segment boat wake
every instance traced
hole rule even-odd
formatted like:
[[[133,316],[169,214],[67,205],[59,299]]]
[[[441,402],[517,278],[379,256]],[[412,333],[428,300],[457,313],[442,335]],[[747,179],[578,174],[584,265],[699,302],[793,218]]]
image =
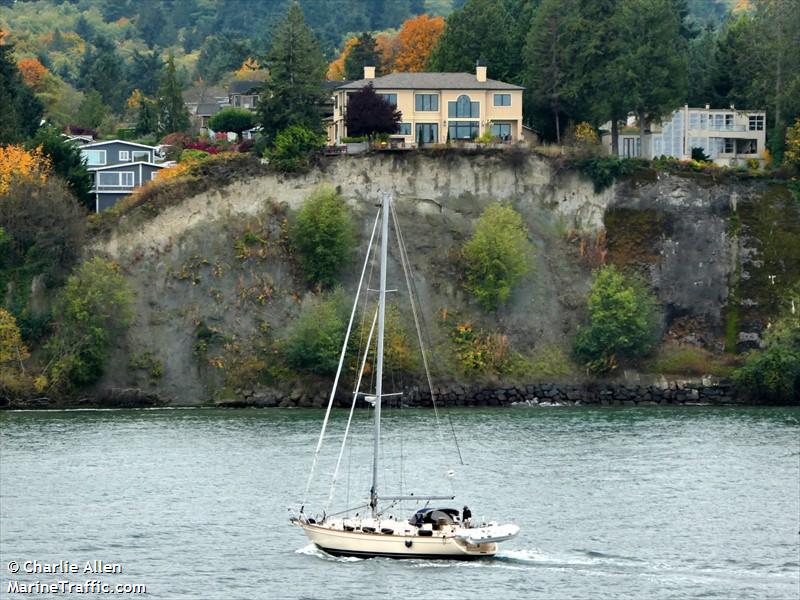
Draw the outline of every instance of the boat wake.
[[[294,552],[297,554],[312,556],[333,562],[341,562],[345,563],[350,562],[360,562],[366,559],[355,557],[335,557],[323,551],[313,544],[308,544],[308,545],[298,549]]]

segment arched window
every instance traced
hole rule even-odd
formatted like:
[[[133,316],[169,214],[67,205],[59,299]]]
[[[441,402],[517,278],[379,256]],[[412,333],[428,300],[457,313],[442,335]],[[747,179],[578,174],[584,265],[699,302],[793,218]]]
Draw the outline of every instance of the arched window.
[[[448,102],[448,118],[479,118],[480,112],[479,102],[472,102],[468,95],[460,95],[455,102],[452,101]]]

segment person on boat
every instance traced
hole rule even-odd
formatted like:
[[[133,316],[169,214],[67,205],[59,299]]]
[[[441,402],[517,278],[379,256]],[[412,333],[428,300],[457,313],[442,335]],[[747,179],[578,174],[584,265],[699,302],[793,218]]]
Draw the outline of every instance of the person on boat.
[[[468,506],[464,506],[462,512],[462,522],[463,526],[467,528],[471,527],[471,520],[472,514]]]

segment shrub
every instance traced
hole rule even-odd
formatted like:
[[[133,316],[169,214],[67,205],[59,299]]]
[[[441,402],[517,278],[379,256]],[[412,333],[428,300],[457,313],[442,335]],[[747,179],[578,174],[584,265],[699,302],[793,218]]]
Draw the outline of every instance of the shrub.
[[[298,125],[291,125],[277,134],[272,148],[268,150],[266,156],[270,159],[270,163],[278,170],[284,172],[297,172],[307,170],[311,165],[313,156],[325,146],[325,138],[308,128]]]
[[[236,151],[240,153],[249,153],[254,151],[255,143],[255,139],[249,138],[251,139],[246,139],[237,145]]]
[[[211,154],[205,151],[196,149],[184,149],[180,154],[179,158],[179,162],[195,162],[205,160],[211,156]]]
[[[800,283],[790,291],[787,311],[768,330],[765,336],[765,349],[750,352],[746,357],[744,365],[734,372],[734,382],[739,392],[752,399],[767,401],[800,403]]]
[[[710,156],[706,155],[702,147],[692,147],[691,152],[691,160],[699,162],[710,162]]]
[[[241,140],[242,132],[251,128],[255,125],[255,116],[250,110],[234,107],[229,107],[221,110],[210,118],[209,123],[209,127],[216,132],[236,132],[238,140]]]
[[[668,344],[659,349],[658,353],[647,370],[656,373],[699,376],[704,375],[712,375],[722,377],[730,376],[734,368],[730,363],[730,356],[720,357],[708,351],[695,346]]]
[[[46,347],[52,358],[49,374],[51,383],[55,387],[66,390],[94,383],[102,374],[112,344],[125,332],[133,317],[133,300],[132,293],[115,263],[95,257],[83,263],[68,280],[58,299],[56,312],[58,316],[53,337],[48,342]]]
[[[659,319],[657,314],[655,298],[640,279],[625,276],[612,265],[601,268],[595,273],[588,301],[589,323],[580,329],[575,341],[575,354],[593,372],[602,374],[614,370],[619,358],[634,359],[649,354],[656,344],[659,331]]]
[[[532,246],[527,238],[527,232],[520,215],[510,206],[494,203],[485,210],[476,224],[474,234],[465,244],[462,251],[465,269],[465,286],[476,298],[481,306],[487,310],[495,310],[508,299],[513,289],[530,269]]]
[[[510,371],[516,357],[512,350],[507,336],[500,334],[488,334],[474,328],[471,323],[463,323],[456,326],[451,335],[457,357],[461,367],[467,373],[480,373],[503,374]]]
[[[354,229],[349,210],[343,198],[333,188],[321,187],[308,197],[297,215],[297,219],[290,231],[290,239],[306,278],[311,283],[326,287],[333,285],[340,270],[349,263],[355,242]]]
[[[384,338],[384,368],[388,371],[394,373],[412,373],[419,367],[418,352],[413,351],[416,344],[411,342],[411,337],[404,324],[401,314],[396,305],[391,305],[386,308]],[[363,358],[364,345],[367,341],[372,323],[373,313],[362,319],[359,326],[354,326],[355,333],[351,334],[351,354],[354,358],[351,364],[351,370],[357,372],[360,367],[360,362]],[[368,358],[365,368],[365,373],[370,373],[374,367],[375,351],[377,344],[377,324],[369,350],[372,355]]]
[[[29,355],[26,347],[22,340],[21,335],[14,316],[5,309],[0,308],[0,368],[8,368],[4,366],[11,362],[15,366],[22,366],[22,362],[27,359]]]
[[[358,143],[367,141],[369,138],[366,136],[345,136],[341,138],[341,142],[346,144],[349,143]]]
[[[284,344],[284,350],[287,364],[292,368],[321,375],[330,375],[335,373],[338,366],[338,362],[349,316],[347,301],[342,290],[338,290],[326,297],[318,296],[306,303],[300,316],[291,326]]]
[[[586,122],[580,122],[575,127],[573,134],[575,145],[586,148],[600,145],[600,139],[594,127],[590,124]]]
[[[594,156],[574,161],[574,165],[586,176],[594,183],[594,192],[599,193],[611,186],[617,178],[625,174],[631,173],[642,166],[640,161],[633,159],[622,159],[616,156],[600,157],[602,156]]]

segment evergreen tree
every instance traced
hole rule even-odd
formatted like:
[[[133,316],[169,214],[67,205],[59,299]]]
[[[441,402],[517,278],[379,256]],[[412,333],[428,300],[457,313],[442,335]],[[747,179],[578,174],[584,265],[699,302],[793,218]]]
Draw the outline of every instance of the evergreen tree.
[[[620,58],[622,64],[620,68],[630,79],[627,88],[631,103],[631,109],[637,113],[640,128],[641,154],[646,157],[650,155],[649,146],[648,123],[669,114],[686,101],[687,89],[686,47],[681,32],[680,16],[675,8],[674,0],[621,0],[617,12],[620,22],[619,35],[628,42]]]
[[[224,75],[240,67],[243,62],[252,53],[249,44],[244,40],[228,36],[220,37],[211,35],[205,39],[201,47],[196,69],[197,73],[200,78],[210,82],[217,82]]]
[[[93,177],[86,168],[79,147],[70,142],[54,127],[42,127],[28,146],[32,148],[41,147],[44,154],[49,157],[53,170],[63,178],[72,192],[84,206],[90,209],[94,208],[94,198],[90,191],[93,186]]]
[[[376,42],[374,37],[370,33],[366,32],[360,35],[357,42],[352,48],[344,60],[344,67],[345,79],[354,80],[362,79],[364,66],[376,66],[376,72],[380,64],[380,58],[376,48]]]
[[[94,46],[87,45],[79,67],[79,88],[83,90],[95,90],[100,93],[104,103],[108,105],[115,111],[121,111],[126,97],[126,86],[124,82],[123,63],[117,52],[113,43],[105,37],[99,36],[93,42]]]
[[[137,108],[137,119],[135,129],[137,135],[148,135],[157,131],[158,127],[158,111],[156,101],[147,97],[142,97]]]
[[[319,133],[323,130],[320,106],[327,97],[323,86],[326,64],[316,39],[305,21],[301,8],[295,1],[289,9],[286,19],[278,27],[273,38],[272,46],[266,58],[267,66],[270,72],[270,79],[266,82],[259,109],[260,120],[266,137],[270,140],[281,130],[290,125],[301,125]]]
[[[164,76],[158,92],[157,103],[157,129],[160,136],[187,130],[190,125],[189,113],[183,99],[180,86],[177,79],[173,56],[169,55]]]
[[[477,59],[482,58],[487,64],[489,73],[491,78],[512,82],[521,75],[518,71],[512,71],[513,65],[519,62],[520,47],[513,47],[509,32],[514,30],[515,19],[508,11],[509,0],[468,0],[462,8],[449,16],[444,30],[431,54],[431,70],[447,72],[473,72]]]
[[[40,125],[43,112],[43,106],[30,88],[25,85],[14,58],[14,44],[0,43],[0,145],[23,140],[33,135]]]
[[[141,53],[135,49],[128,67],[128,81],[135,82],[137,88],[146,96],[154,96],[157,92],[161,80],[163,75],[164,62],[157,50]]]

